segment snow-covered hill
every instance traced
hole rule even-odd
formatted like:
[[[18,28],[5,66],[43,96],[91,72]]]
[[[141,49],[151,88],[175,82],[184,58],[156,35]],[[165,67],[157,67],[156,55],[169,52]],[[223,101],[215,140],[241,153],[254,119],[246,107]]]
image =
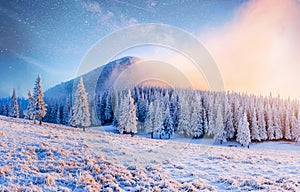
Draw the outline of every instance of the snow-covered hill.
[[[111,88],[114,82],[117,78],[120,73],[124,71],[127,67],[137,62],[140,58],[128,56],[110,62],[104,65],[94,69],[91,71],[83,75],[62,83],[51,88],[45,91],[45,100],[51,100],[55,99],[59,103],[64,103],[66,98],[72,95],[73,86],[78,84],[80,77],[83,78],[86,90],[91,97],[94,98],[95,94],[108,89]]]
[[[123,135],[91,129],[85,132],[74,128],[52,124],[38,125],[33,125],[31,121],[8,118],[0,115],[0,190],[9,191],[87,191],[144,191],[229,191],[254,190],[269,191],[300,191],[300,147],[295,143],[267,143],[252,145],[250,149],[225,146],[212,146],[205,144],[196,144],[189,142],[180,142],[172,140],[155,140],[138,136],[132,137],[128,135]],[[290,146],[290,150],[284,150]],[[286,146],[275,149],[282,145]]]

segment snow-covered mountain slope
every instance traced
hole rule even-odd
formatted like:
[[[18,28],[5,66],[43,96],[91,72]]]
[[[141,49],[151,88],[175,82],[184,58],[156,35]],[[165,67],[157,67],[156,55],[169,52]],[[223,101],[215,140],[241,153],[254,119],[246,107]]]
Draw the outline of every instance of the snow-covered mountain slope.
[[[82,75],[84,82],[86,90],[90,97],[94,98],[94,94],[109,89],[117,78],[119,74],[123,71],[129,66],[137,62],[140,58],[129,56],[128,57],[124,57],[110,62],[87,73]],[[66,98],[72,94],[73,89],[73,85],[77,85],[81,76],[74,79],[64,82],[49,89],[45,93],[45,100],[55,99],[59,103],[64,103]]]
[[[59,191],[120,191],[239,191],[245,190],[264,191],[300,191],[300,146],[294,146],[292,150],[275,149],[281,143],[273,143],[274,147],[270,149],[261,150],[257,144],[254,149],[238,148],[219,146],[211,146],[204,144],[196,144],[171,140],[155,140],[137,136],[123,135],[91,129],[84,132],[78,129],[59,125],[47,124],[42,126],[33,125],[31,121],[8,118],[0,115],[0,191]]]

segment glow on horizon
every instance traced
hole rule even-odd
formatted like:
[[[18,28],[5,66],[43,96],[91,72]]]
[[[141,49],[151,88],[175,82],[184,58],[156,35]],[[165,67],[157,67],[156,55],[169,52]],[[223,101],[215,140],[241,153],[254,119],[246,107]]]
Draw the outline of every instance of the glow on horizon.
[[[234,19],[223,26],[207,32],[200,35],[200,38],[209,50],[219,67],[222,74],[226,89],[236,91],[267,95],[271,92],[275,95],[279,94],[284,97],[300,98],[300,89],[298,84],[300,81],[300,17],[300,2],[295,0],[280,0],[276,1],[270,0],[254,0],[244,4],[236,11],[236,15]]]

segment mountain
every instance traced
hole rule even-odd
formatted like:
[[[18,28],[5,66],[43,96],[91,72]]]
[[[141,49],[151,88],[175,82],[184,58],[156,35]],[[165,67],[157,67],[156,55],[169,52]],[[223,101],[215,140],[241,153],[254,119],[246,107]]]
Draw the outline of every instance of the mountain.
[[[106,90],[112,88],[115,82],[123,71],[133,64],[138,62],[140,59],[136,57],[128,56],[110,62],[103,66],[97,68],[87,73],[70,80],[66,82],[64,82],[49,89],[44,93],[46,102],[48,106],[48,110],[47,114],[53,118],[57,112],[54,112],[55,110],[51,112],[51,108],[55,108],[55,106],[59,106],[64,105],[68,97],[72,100],[73,93],[74,93],[77,87],[80,77],[83,77],[85,87],[88,94],[89,106],[91,115],[92,125],[99,125],[100,123],[97,113],[99,110],[97,106],[95,105],[96,97]]]
[[[66,98],[72,95],[73,87],[75,92],[77,84],[80,77],[83,77],[85,87],[90,99],[94,97],[96,93],[100,93],[112,87],[113,84],[119,75],[126,69],[131,65],[137,62],[140,58],[129,56],[112,61],[103,66],[97,68],[83,75],[62,83],[53,87],[49,89],[44,93],[46,101],[54,100],[58,103],[64,103]]]

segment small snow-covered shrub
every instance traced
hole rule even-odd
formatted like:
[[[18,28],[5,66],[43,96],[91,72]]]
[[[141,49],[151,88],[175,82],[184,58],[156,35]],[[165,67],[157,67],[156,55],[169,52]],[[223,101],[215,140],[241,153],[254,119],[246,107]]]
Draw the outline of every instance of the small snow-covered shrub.
[[[12,173],[12,169],[8,166],[1,166],[0,169],[0,175],[4,175]]]
[[[47,175],[45,179],[46,184],[50,185],[54,185],[55,184],[55,180],[51,175]]]
[[[5,143],[0,141],[0,146],[6,148],[9,146]]]

